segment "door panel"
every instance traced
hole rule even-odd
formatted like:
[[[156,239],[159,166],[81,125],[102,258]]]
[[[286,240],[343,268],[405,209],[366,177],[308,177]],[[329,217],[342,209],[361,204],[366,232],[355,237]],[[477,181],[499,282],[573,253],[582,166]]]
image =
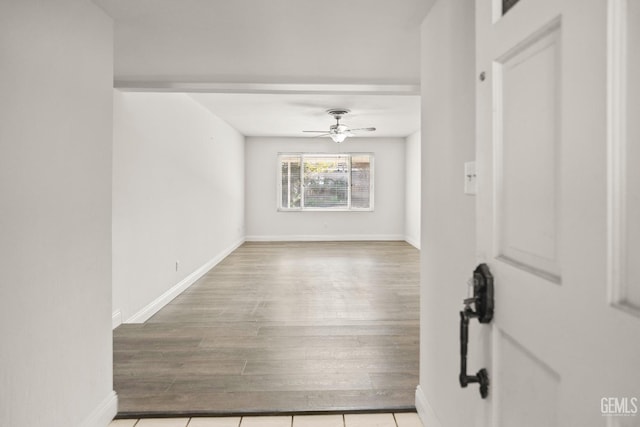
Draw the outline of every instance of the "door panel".
[[[610,145],[612,176],[611,194],[613,203],[611,209],[613,247],[611,248],[610,257],[613,280],[613,304],[640,316],[640,245],[640,199],[640,143],[640,123],[637,119],[640,115],[640,2],[624,0],[611,1],[610,16],[611,33],[610,38],[610,97],[609,124],[612,128],[609,141]]]
[[[502,368],[497,372],[496,403],[500,416],[497,425],[503,427],[515,426],[522,427],[538,427],[542,426],[551,427],[557,426],[557,416],[559,400],[559,390],[560,376],[528,350],[507,334],[502,332],[497,335],[497,348],[496,361]]]
[[[560,283],[560,263],[558,249],[558,166],[560,125],[561,121],[558,100],[560,89],[560,24],[556,23],[523,43],[496,61],[493,66],[495,115],[495,151],[496,155],[495,188],[498,207],[496,229],[498,256],[509,262]]]
[[[628,127],[627,131],[628,151],[626,168],[628,175],[627,180],[629,184],[626,196],[628,209],[626,213],[628,233],[624,233],[629,237],[626,261],[627,268],[626,281],[628,287],[625,302],[640,314],[640,219],[640,168],[640,120],[637,120],[640,116],[640,1],[627,1],[627,7],[628,13],[626,17],[628,34],[627,43],[627,87],[625,91],[627,95],[627,119]]]

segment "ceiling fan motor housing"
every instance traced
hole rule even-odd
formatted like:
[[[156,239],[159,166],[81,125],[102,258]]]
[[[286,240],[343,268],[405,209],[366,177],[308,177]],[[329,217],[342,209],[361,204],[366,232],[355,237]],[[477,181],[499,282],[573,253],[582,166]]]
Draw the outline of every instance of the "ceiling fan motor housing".
[[[335,109],[331,109],[327,110],[327,113],[331,115],[337,120],[343,119],[342,118],[342,117],[350,112],[350,110],[342,108],[333,108]]]

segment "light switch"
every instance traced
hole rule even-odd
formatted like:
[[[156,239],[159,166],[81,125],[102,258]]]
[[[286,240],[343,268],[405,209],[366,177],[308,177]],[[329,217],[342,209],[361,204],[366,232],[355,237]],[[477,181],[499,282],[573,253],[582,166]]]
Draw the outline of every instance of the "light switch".
[[[464,162],[464,193],[468,195],[476,195],[476,183],[477,179],[476,172],[476,166],[475,161]]]

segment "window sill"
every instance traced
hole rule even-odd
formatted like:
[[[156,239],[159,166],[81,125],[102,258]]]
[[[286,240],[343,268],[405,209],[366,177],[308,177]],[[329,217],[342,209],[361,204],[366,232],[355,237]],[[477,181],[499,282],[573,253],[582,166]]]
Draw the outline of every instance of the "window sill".
[[[352,209],[340,208],[318,208],[316,209],[312,208],[296,209],[292,209],[278,208],[277,211],[280,212],[373,212],[374,210],[373,208],[361,209],[356,209],[350,208]]]

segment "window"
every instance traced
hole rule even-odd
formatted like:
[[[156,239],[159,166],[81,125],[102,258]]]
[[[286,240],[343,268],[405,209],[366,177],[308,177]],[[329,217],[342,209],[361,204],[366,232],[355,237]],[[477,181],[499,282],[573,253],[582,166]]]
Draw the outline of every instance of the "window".
[[[278,206],[279,210],[358,210],[369,211],[373,210],[373,155],[369,153],[356,153],[348,154],[282,154],[278,155],[279,169],[279,177]]]

